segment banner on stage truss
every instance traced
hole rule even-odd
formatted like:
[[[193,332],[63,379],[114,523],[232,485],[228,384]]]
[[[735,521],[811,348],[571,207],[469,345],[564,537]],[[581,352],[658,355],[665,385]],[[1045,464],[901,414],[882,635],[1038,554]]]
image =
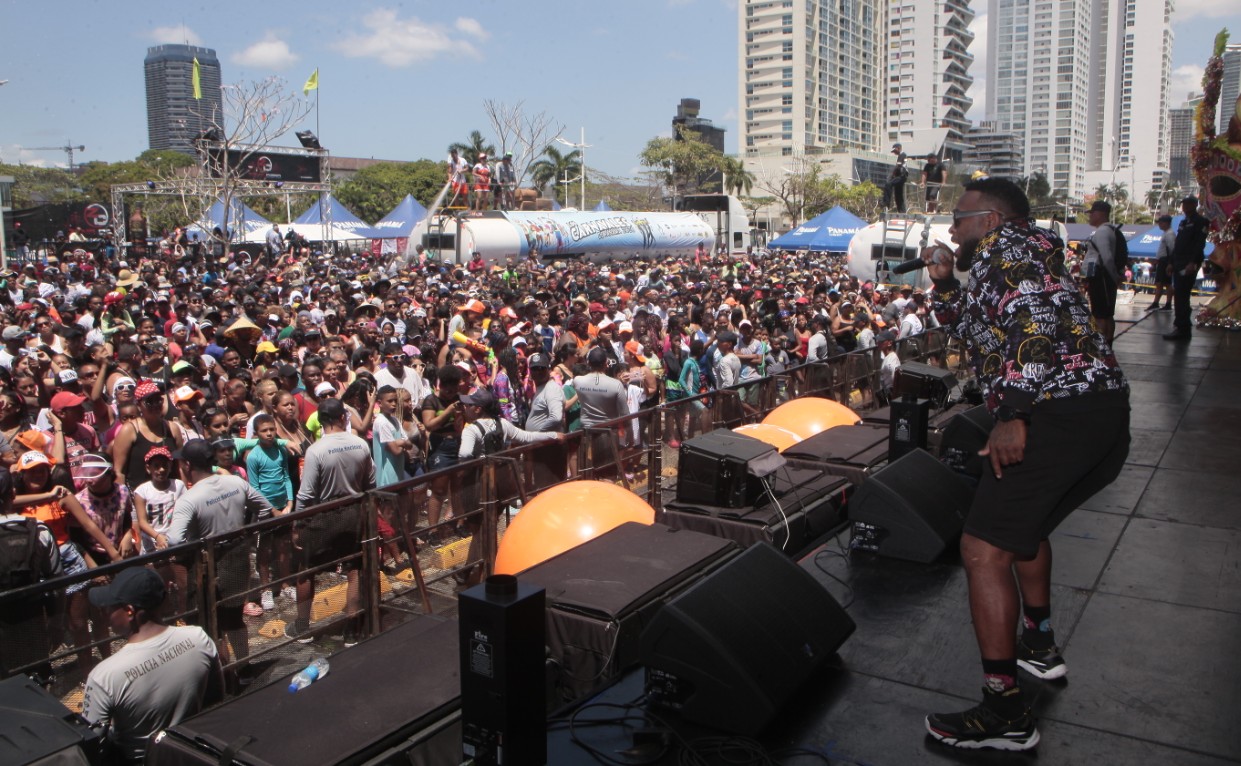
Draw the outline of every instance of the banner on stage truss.
[[[228,168],[239,168],[235,176],[246,180],[319,183],[322,178],[319,157],[300,154],[285,154],[278,151],[266,150],[246,151],[228,150]],[[219,148],[211,151],[210,169],[212,177],[220,177],[221,160]]]

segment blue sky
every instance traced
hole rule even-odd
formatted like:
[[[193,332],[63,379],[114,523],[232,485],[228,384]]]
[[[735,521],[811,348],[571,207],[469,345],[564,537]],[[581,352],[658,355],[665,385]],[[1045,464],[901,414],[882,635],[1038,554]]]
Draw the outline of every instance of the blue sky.
[[[320,138],[335,155],[405,160],[443,157],[447,145],[476,129],[489,133],[483,101],[524,102],[528,112],[547,111],[575,142],[585,126],[588,165],[626,177],[640,170],[637,155],[649,138],[670,132],[670,120],[681,97],[700,98],[703,115],[727,129],[727,151],[737,151],[737,0],[625,0],[621,2],[525,0],[461,0],[247,2],[150,2],[146,0],[0,0],[0,80],[10,80],[0,90],[0,161],[63,165],[64,152],[31,150],[27,147],[86,144],[78,161],[131,159],[147,148],[142,62],[148,45],[187,41],[217,50],[225,84],[282,75],[297,91],[314,68],[320,68]],[[1241,38],[1241,11],[1225,0],[1176,0],[1173,105],[1199,80],[1213,34],[1227,25]],[[982,79],[985,62],[985,2],[973,3],[978,11],[975,76]],[[977,91],[973,118],[982,119],[982,94]]]

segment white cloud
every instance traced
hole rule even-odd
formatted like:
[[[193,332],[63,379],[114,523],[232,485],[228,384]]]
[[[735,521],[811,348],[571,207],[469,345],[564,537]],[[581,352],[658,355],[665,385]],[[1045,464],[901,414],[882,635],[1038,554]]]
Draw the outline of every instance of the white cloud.
[[[263,70],[282,70],[287,68],[298,61],[300,57],[291,51],[287,43],[269,32],[263,39],[236,53],[231,56],[231,62],[246,67]]]
[[[968,70],[974,80],[966,95],[974,101],[966,117],[976,124],[984,120],[986,115],[987,57],[987,14],[978,14],[968,27],[975,36],[969,47],[969,51],[975,58]]]
[[[349,33],[331,47],[350,57],[371,57],[392,68],[403,68],[418,62],[430,60],[443,55],[482,57],[479,51],[470,40],[454,34],[453,30],[443,25],[423,21],[415,17],[401,19],[394,9],[378,9],[362,17],[363,32]],[[459,31],[464,27],[471,28],[471,36],[483,40],[488,33],[478,23],[470,19],[458,19],[455,29]]]
[[[1235,4],[1221,0],[1177,0],[1175,11],[1172,17],[1173,24],[1181,24],[1195,19],[1218,18],[1236,15],[1237,9]]]
[[[1169,92],[1170,102],[1169,107],[1178,107],[1191,93],[1199,95],[1202,91],[1202,80],[1204,68],[1196,64],[1185,64],[1174,68],[1170,74]]]
[[[457,19],[454,25],[457,30],[463,33],[481,40],[485,40],[489,39],[491,35],[482,26],[480,22],[475,19],[467,17],[462,17]]]
[[[0,148],[0,162],[7,164],[33,166],[37,167],[66,166],[64,162],[58,164],[43,153],[27,149],[19,144],[2,144]]]
[[[178,25],[158,27],[151,30],[149,34],[150,39],[158,44],[186,44],[198,46],[202,46],[202,40],[198,34],[183,24]]]

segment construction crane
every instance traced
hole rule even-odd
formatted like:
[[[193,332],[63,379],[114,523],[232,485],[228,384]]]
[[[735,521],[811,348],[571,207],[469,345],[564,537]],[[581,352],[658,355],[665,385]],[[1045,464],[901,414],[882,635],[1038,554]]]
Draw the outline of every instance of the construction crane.
[[[70,143],[62,146],[48,147],[26,147],[30,150],[41,151],[62,151],[67,154],[69,167],[69,171],[72,172],[75,166],[74,161],[74,151],[81,152],[85,150],[85,145],[79,145],[75,146]]]

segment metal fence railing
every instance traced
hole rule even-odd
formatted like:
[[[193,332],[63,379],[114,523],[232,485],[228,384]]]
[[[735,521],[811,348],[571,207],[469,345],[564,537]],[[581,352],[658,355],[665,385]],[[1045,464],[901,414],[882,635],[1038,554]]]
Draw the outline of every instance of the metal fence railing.
[[[49,681],[54,692],[72,706],[78,702],[88,669],[120,646],[121,638],[110,635],[103,615],[89,606],[86,592],[124,568],[143,565],[159,571],[169,589],[162,616],[170,623],[199,624],[218,643],[237,694],[251,678],[294,667],[312,651],[286,636],[284,628],[306,614],[311,634],[328,639],[350,631],[362,638],[387,630],[416,614],[452,612],[457,589],[491,573],[498,547],[511,516],[543,489],[575,478],[617,482],[639,495],[659,512],[677,477],[677,444],[707,431],[757,422],[785,401],[809,395],[833,399],[863,411],[880,405],[877,354],[869,349],[795,367],[777,374],[671,402],[565,435],[562,441],[520,446],[357,496],[337,500],[210,538],[0,594],[0,677],[27,672]],[[900,357],[951,367],[962,365],[962,354],[938,328],[898,343]],[[252,607],[270,589],[275,608],[265,611]]]

